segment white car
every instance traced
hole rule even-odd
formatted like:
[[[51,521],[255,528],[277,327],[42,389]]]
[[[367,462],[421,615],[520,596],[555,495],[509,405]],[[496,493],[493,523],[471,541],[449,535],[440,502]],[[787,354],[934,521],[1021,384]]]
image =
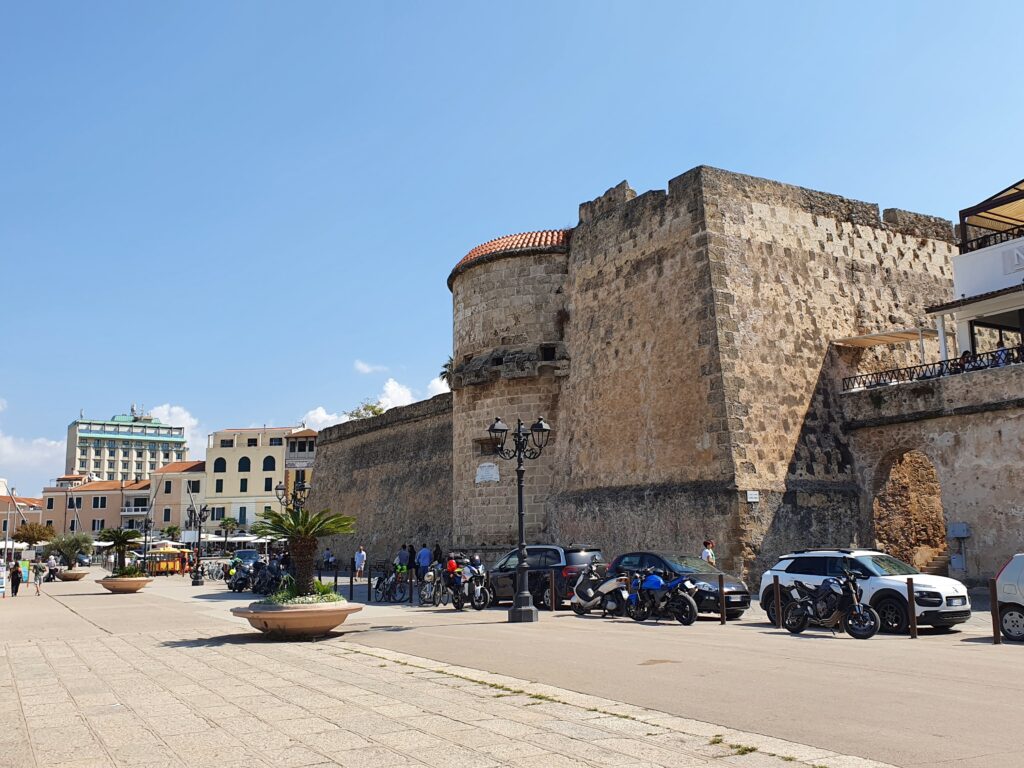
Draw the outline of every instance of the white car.
[[[909,618],[906,593],[908,577],[914,577],[916,623],[946,629],[967,621],[972,614],[967,588],[960,582],[951,578],[921,573],[906,563],[880,551],[863,549],[809,549],[795,551],[782,557],[762,575],[759,592],[763,609],[767,612],[770,621],[775,622],[773,577],[778,575],[782,586],[790,586],[794,580],[818,586],[826,577],[842,577],[844,566],[857,576],[863,602],[872,606],[880,615],[882,632],[904,633],[908,630]],[[782,605],[790,601],[788,590],[783,590]]]
[[[1002,567],[997,576],[996,583],[999,606],[1001,629],[1002,633],[1006,639],[1014,641],[1024,641],[1024,554],[1016,554]]]

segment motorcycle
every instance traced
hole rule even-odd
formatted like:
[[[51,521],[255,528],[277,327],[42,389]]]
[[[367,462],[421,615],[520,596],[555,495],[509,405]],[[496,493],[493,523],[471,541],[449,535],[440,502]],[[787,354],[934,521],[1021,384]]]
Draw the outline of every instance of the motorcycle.
[[[444,573],[442,564],[435,561],[428,568],[424,575],[419,591],[419,602],[421,606],[427,605],[440,606],[443,597],[446,603],[448,597],[444,583]]]
[[[581,570],[573,589],[570,605],[576,615],[586,615],[592,610],[600,608],[603,616],[621,616],[625,615],[629,597],[628,590],[629,580],[625,577],[608,577],[599,559],[596,555],[589,564]]]
[[[251,588],[252,582],[252,575],[250,567],[240,563],[233,568],[234,572],[230,577],[227,583],[228,588],[232,591],[237,592],[241,592]]]
[[[474,556],[471,560],[460,561],[460,567],[452,573],[451,596],[453,607],[461,612],[467,603],[476,610],[483,610],[491,603],[491,595],[486,576],[486,570],[478,556]]]
[[[277,591],[280,586],[284,572],[276,561],[268,565],[258,562],[253,564],[255,569],[252,587],[252,591],[259,594],[268,595]]]
[[[811,624],[832,629],[838,628],[856,639],[868,639],[874,636],[880,628],[880,617],[874,609],[861,603],[861,590],[857,585],[856,575],[845,570],[843,578],[829,577],[816,587],[795,580],[790,588],[791,601],[783,611],[783,626],[793,634],[800,634]]]
[[[627,602],[627,614],[636,621],[641,622],[651,617],[658,618],[674,618],[683,625],[692,625],[696,620],[698,612],[696,603],[684,584],[693,582],[686,576],[681,576],[667,582],[658,570],[649,568],[634,574],[631,583],[631,590]]]

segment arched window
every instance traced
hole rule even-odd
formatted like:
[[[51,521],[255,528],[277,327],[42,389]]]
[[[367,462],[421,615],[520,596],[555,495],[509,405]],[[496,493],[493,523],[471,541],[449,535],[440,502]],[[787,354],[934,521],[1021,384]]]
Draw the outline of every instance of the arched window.
[[[263,461],[263,465],[262,468],[264,472],[271,472],[276,470],[276,464],[274,456],[266,456]]]
[[[251,468],[251,463],[248,457],[243,456],[239,459],[238,464],[238,472],[249,472]]]
[[[222,457],[216,459],[214,463],[214,473],[222,473],[226,472],[226,460]]]

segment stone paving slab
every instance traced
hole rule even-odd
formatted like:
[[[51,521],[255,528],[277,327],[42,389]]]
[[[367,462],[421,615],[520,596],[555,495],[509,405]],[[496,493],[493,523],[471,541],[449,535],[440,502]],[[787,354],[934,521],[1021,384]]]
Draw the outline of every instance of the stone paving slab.
[[[0,645],[0,768],[107,768],[220,764],[283,768],[314,766],[437,766],[465,768],[590,766],[700,768],[705,766],[883,768],[881,763],[708,724],[584,694],[386,650],[361,647],[336,638],[314,643],[273,642],[248,631],[226,634],[205,628],[120,635],[88,633],[82,636],[8,641]]]

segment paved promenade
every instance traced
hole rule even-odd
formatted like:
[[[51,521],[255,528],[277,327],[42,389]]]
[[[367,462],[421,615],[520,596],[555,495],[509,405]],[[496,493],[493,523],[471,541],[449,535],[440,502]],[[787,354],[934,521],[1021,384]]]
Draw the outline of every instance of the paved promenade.
[[[221,764],[249,766],[438,766],[468,768],[495,766],[665,766],[691,768],[707,766],[868,768],[882,764],[533,682],[349,642],[343,633],[315,643],[270,642],[226,613],[236,600],[216,584],[196,591],[181,581],[164,579],[137,596],[109,596],[91,582],[49,585],[43,598],[29,594],[0,603],[0,766],[53,768],[125,766],[186,766]],[[433,622],[457,621],[470,629],[474,619],[493,621],[495,616],[450,613],[421,615]],[[371,607],[357,617],[383,628],[397,608]],[[567,648],[548,648],[539,653],[567,653]]]

